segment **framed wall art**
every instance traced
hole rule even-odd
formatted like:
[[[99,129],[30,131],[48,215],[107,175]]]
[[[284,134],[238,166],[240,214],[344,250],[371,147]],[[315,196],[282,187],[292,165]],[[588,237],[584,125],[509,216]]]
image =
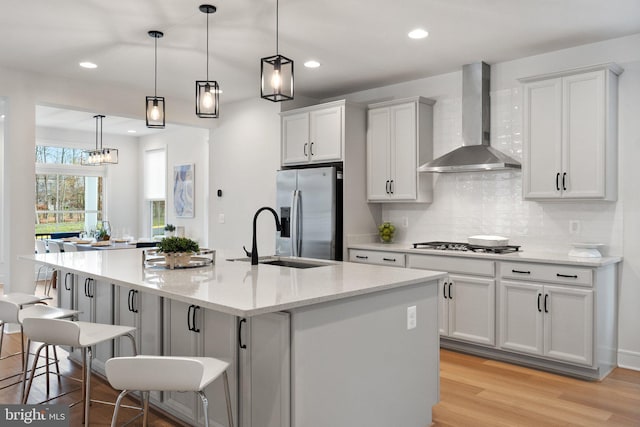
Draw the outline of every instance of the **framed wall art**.
[[[189,164],[174,165],[173,178],[173,201],[176,217],[194,218],[194,183],[195,179],[194,164]]]

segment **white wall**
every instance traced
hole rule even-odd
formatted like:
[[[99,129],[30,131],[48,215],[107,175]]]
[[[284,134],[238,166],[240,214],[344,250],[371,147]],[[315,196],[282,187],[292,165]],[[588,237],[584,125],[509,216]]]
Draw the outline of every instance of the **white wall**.
[[[234,251],[239,255],[244,244],[251,251],[253,215],[261,206],[275,206],[275,184],[276,172],[280,166],[280,133],[279,104],[257,98],[225,106],[216,129],[212,131],[210,157],[211,169],[210,216],[210,241],[212,247]],[[258,222],[258,253],[266,255],[273,254],[275,250],[275,228],[272,216],[264,212]],[[219,215],[224,215],[224,223],[219,222]],[[222,198],[216,195],[219,188],[222,192]]]
[[[178,226],[185,226],[185,236],[194,239],[203,247],[208,247],[209,209],[209,178],[210,174],[209,157],[209,129],[173,125],[162,132],[140,138],[139,155],[139,174],[141,197],[136,202],[140,212],[139,221],[139,237],[150,237],[149,226],[150,222],[148,205],[142,195],[143,179],[144,151],[160,148],[165,149],[167,162],[166,191],[166,222]],[[194,214],[193,218],[176,217],[173,201],[173,167],[178,164],[194,163],[195,178],[194,187],[195,193]]]
[[[640,35],[627,37],[492,65],[491,98],[492,111],[491,142],[493,146],[521,161],[522,155],[522,93],[517,78],[614,61],[626,69],[619,79],[619,162],[620,187],[618,202],[532,202],[522,200],[522,177],[520,171],[437,174],[435,180],[433,204],[385,204],[382,218],[401,224],[404,218],[408,218],[409,228],[399,228],[398,240],[406,242],[437,240],[463,240],[474,234],[497,234],[509,236],[513,244],[522,245],[524,250],[548,250],[566,253],[574,240],[606,243],[606,254],[625,255],[621,270],[619,321],[619,352],[621,365],[640,369],[640,334],[636,333],[640,320],[640,244],[640,226],[638,222],[640,198],[635,187],[640,180],[640,123]],[[461,71],[448,74],[350,94],[334,98],[366,103],[419,95],[436,100],[434,116],[434,156],[439,156],[461,145]],[[580,232],[575,235],[569,233],[569,220],[580,220]]]

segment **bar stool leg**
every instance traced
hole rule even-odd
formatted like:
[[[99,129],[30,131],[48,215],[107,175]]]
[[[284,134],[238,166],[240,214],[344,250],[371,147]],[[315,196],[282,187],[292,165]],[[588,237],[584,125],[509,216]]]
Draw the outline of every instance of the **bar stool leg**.
[[[47,345],[42,343],[38,348],[35,354],[31,371],[30,372],[29,382],[23,395],[22,403],[26,405],[28,398],[34,377],[35,377],[35,373],[37,366],[38,360],[40,356],[41,350]],[[25,370],[24,374],[26,381],[26,376],[27,370],[25,365]]]
[[[84,399],[86,392],[87,374],[86,369],[86,348],[83,347],[81,351],[82,355],[82,364],[81,387],[81,395]],[[86,413],[87,412],[83,411],[82,424],[85,425],[86,421]]]
[[[53,355],[54,353],[56,371],[59,385],[61,384],[61,379],[59,364],[59,359],[57,353],[56,346],[53,346]]]
[[[92,352],[91,347],[87,347],[87,353],[88,357],[85,361],[87,366],[86,371],[86,379],[85,396],[85,400],[84,404],[85,408],[85,413],[84,417],[85,421],[85,425],[89,425],[90,394],[91,372],[92,356]]]
[[[226,369],[223,373],[223,379],[225,394],[226,403],[229,426],[229,427],[233,427],[233,419],[230,394],[229,387],[229,385],[227,373]]]
[[[203,391],[199,391],[197,392],[201,399],[202,403],[204,417],[205,427],[209,427],[208,406],[208,400],[206,396]]]
[[[148,391],[144,391],[146,392],[142,392],[143,406],[143,427],[147,427],[148,421],[149,402],[149,398],[150,392]]]
[[[126,390],[123,390],[118,396],[117,400],[116,401],[114,409],[114,413],[112,419],[111,427],[116,427],[116,423],[120,406],[123,399],[130,391]]]

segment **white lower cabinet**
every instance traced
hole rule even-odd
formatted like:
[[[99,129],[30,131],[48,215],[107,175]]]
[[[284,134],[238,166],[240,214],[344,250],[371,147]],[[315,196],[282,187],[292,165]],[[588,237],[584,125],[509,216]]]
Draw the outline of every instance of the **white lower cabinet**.
[[[495,262],[487,260],[470,260],[462,258],[450,258],[438,256],[408,254],[407,259],[407,264],[409,268],[436,270],[462,274],[451,274],[448,279],[442,280],[439,285],[439,328],[441,336],[486,345],[495,345],[495,282],[494,277],[481,277],[476,275],[495,276]]]
[[[75,286],[75,275],[71,272],[60,270],[59,275],[60,279],[57,288],[57,295],[58,307],[68,309],[73,309],[74,305]]]
[[[109,324],[113,324],[113,285],[107,282],[99,281],[91,277],[80,275],[76,275],[75,282],[75,288],[74,303],[75,309],[79,311],[78,320],[97,323]],[[93,359],[92,366],[96,371],[104,375],[104,365],[107,360],[113,356],[114,341],[107,341],[96,345],[92,349]],[[71,356],[81,361],[80,351],[76,350],[77,351]],[[129,340],[123,337],[118,340]]]
[[[290,427],[290,387],[291,377],[290,354],[290,314],[283,312],[275,312],[239,320],[239,331],[240,335],[239,348],[239,368],[241,392],[240,399],[240,417],[237,425],[244,427]]]
[[[454,275],[450,275],[441,287],[441,314],[440,334],[449,337],[477,343],[491,345],[495,345],[495,280],[483,278]]]
[[[114,318],[116,324],[136,327],[134,334],[138,354],[145,355],[162,355],[162,297],[135,290],[124,286],[115,286],[115,297]],[[115,342],[115,356],[134,356],[133,348],[129,339],[120,339]],[[153,391],[151,395],[151,400],[160,401],[162,393]]]
[[[238,409],[237,397],[238,393],[237,374],[237,340],[236,317],[174,300],[164,299],[164,354],[171,356],[203,356],[214,357],[229,362],[228,374],[233,416],[237,420]],[[204,421],[200,399],[195,393],[165,392],[163,398],[163,407],[183,419],[193,424],[202,425]],[[204,390],[209,402],[208,415],[211,425],[218,426],[228,426],[225,395],[221,376]]]
[[[500,313],[501,319],[500,348],[543,356],[563,361],[587,365],[593,364],[593,290],[503,280],[500,285]]]

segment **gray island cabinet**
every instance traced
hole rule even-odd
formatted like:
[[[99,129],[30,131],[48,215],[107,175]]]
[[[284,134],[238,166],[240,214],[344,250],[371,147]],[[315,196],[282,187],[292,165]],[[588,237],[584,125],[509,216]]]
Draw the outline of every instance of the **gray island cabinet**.
[[[125,319],[124,313],[138,306],[127,297],[137,291],[146,298],[157,298],[152,310],[153,318],[162,320],[160,327],[145,322],[146,311],[138,319],[142,341],[154,343],[152,352],[157,352],[161,341],[162,354],[212,356],[231,362],[229,373],[235,425],[259,427],[367,426],[425,426],[431,423],[433,406],[439,399],[438,284],[446,273],[328,261],[317,267],[302,269],[262,264],[254,266],[242,261],[226,261],[219,250],[215,265],[201,268],[174,270],[143,267],[140,256],[131,256],[131,251],[95,251],[70,253],[29,255],[22,258],[55,267],[77,278],[93,277],[97,286],[114,287],[104,298],[111,296],[115,322]],[[153,404],[194,425],[202,425],[204,416],[193,395],[166,392],[154,396]],[[222,384],[216,381],[206,389],[210,404],[208,417],[212,425],[227,426]],[[59,291],[64,301],[76,302],[65,295],[66,287],[60,286]],[[126,353],[116,344],[115,355]]]

